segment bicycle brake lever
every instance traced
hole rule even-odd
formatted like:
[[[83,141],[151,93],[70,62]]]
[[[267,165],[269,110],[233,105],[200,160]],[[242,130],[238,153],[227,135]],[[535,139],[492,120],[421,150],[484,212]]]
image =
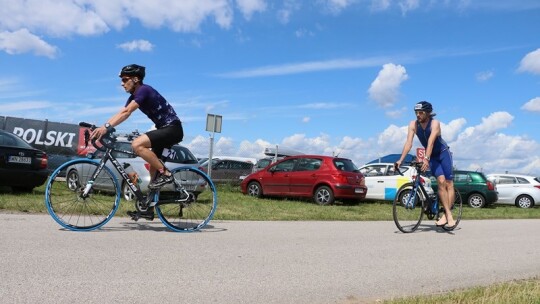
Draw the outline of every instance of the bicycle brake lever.
[[[86,129],[84,133],[85,148],[87,148],[88,147],[88,143],[90,139],[90,133],[88,129]]]

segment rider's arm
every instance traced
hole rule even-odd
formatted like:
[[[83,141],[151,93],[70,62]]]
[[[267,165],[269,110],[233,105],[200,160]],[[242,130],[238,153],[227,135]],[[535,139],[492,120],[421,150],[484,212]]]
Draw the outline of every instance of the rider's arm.
[[[414,138],[416,131],[416,121],[411,121],[409,125],[408,130],[407,139],[404,145],[401,156],[397,163],[398,163],[398,167],[402,163],[405,158],[405,157],[409,152],[411,150]]]
[[[123,108],[106,122],[112,127],[114,127],[120,124],[128,118],[134,111],[138,109],[139,106],[138,103],[133,100],[127,106]],[[104,126],[100,126],[102,127],[97,128],[92,132],[91,137],[93,138],[100,139],[106,132],[107,134],[107,128]]]
[[[431,125],[431,133],[429,138],[428,141],[425,153],[425,158],[429,159],[432,153],[434,143],[437,137],[441,135],[440,121],[433,119]]]

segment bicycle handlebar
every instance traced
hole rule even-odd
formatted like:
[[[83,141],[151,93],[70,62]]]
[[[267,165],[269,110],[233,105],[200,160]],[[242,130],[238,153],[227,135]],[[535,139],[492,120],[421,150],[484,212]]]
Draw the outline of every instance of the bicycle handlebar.
[[[409,164],[417,169],[417,173],[418,171],[419,173],[421,168],[423,163],[422,162],[412,161]],[[394,162],[394,168],[402,177],[403,175],[403,173],[402,173],[397,165],[397,161],[395,164]]]
[[[94,138],[91,139],[91,143],[97,150],[104,151],[103,147],[115,150],[112,144],[115,140],[113,134],[116,130],[112,127],[106,130],[108,131],[100,138],[99,142],[102,146],[98,146],[96,143],[96,139]],[[96,125],[84,122],[80,122],[79,125],[81,127],[88,128],[86,129],[84,134],[85,138],[85,146],[88,146],[88,142],[90,139],[90,134],[88,130],[89,129],[92,131],[96,129],[97,127]],[[109,141],[105,141],[105,139],[109,139]]]

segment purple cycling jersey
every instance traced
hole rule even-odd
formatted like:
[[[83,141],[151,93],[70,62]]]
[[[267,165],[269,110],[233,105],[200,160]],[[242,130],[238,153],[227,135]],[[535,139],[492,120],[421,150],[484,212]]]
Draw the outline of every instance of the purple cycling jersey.
[[[148,118],[152,120],[158,129],[168,125],[175,121],[181,122],[180,120],[172,107],[162,95],[149,85],[143,84],[129,97],[126,103],[126,107],[133,100],[138,103],[140,109]]]

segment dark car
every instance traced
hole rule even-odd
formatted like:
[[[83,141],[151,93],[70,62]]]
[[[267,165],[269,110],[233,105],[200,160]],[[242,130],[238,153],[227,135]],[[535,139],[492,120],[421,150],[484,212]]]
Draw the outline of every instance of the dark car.
[[[315,203],[322,205],[332,204],[335,200],[350,200],[359,201],[365,198],[367,191],[364,176],[350,159],[316,155],[298,155],[287,157],[264,169],[247,176],[241,183],[241,189],[244,194],[258,197],[267,196],[299,197],[312,198]]]
[[[40,186],[46,181],[49,172],[47,168],[48,162],[47,154],[43,151],[34,148],[22,139],[12,133],[0,129],[0,185],[5,186],[9,186],[16,191],[30,192],[34,188]]]
[[[250,161],[245,161],[233,159],[228,159],[214,158],[212,161],[211,178],[214,183],[227,183],[234,184],[238,185],[243,177],[251,173],[253,170],[254,163]],[[208,171],[208,163],[202,163],[201,166],[203,171],[207,173]]]
[[[482,172],[459,170],[454,170],[454,185],[458,190],[464,202],[467,202],[470,207],[475,208],[481,208],[487,205],[495,203],[498,199],[498,194],[495,185],[490,181],[486,177]],[[435,178],[431,177],[432,181],[432,187],[436,193],[437,192],[438,186]]]

